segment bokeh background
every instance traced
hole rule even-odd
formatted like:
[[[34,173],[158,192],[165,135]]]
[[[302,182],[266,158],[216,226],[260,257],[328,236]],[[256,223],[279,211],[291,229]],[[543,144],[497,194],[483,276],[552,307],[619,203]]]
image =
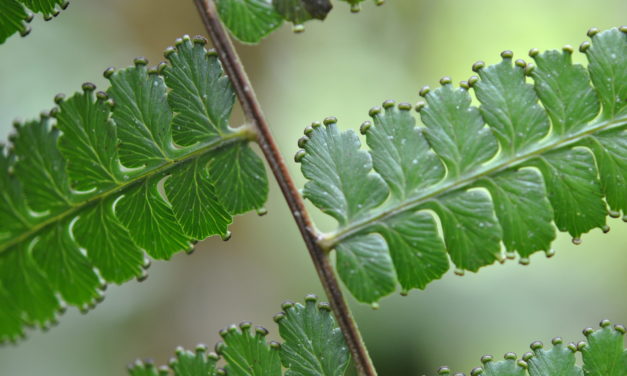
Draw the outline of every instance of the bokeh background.
[[[305,34],[294,35],[287,25],[257,46],[238,46],[280,147],[300,187],[304,183],[297,165],[291,161],[304,126],[330,115],[338,116],[341,126],[356,129],[367,117],[367,109],[387,99],[416,102],[421,85],[436,85],[440,76],[451,75],[455,82],[471,76],[470,64],[480,59],[490,63],[498,62],[500,50],[509,49],[522,59],[530,48],[557,48],[582,42],[589,27],[607,28],[624,24],[627,6],[624,0],[529,0],[525,1],[391,0],[381,8],[367,3],[359,15],[351,14],[346,3],[337,3],[326,22],[308,22]],[[0,376],[71,375],[109,376],[126,374],[125,365],[137,358],[151,358],[161,365],[167,361],[178,344],[189,348],[199,343],[214,345],[219,328],[248,319],[277,333],[271,318],[284,300],[301,300],[305,294],[322,292],[302,242],[276,185],[272,181],[267,216],[245,215],[236,218],[229,243],[214,238],[202,242],[193,255],[180,254],[168,262],[154,262],[146,282],[109,287],[105,301],[86,316],[71,308],[48,334],[33,330],[22,344],[0,348]],[[605,236],[598,229],[583,237],[583,244],[575,247],[564,233],[555,243],[556,256],[550,260],[539,254],[532,257],[530,267],[511,261],[459,277],[450,273],[426,289],[384,299],[379,310],[350,301],[381,376],[433,375],[439,366],[448,365],[458,372],[468,372],[484,353],[499,356],[507,351],[526,352],[530,341],[562,336],[568,341],[582,340],[581,330],[605,318],[627,324],[627,224],[610,219],[611,232]],[[153,64],[162,60],[162,50],[183,34],[204,34],[192,1],[140,0],[76,0],[57,19],[46,23],[37,17],[27,38],[13,37],[0,48],[0,133],[5,140],[14,118],[29,118],[52,106],[55,93],[73,93],[87,80],[106,88],[101,72],[109,66],[125,67],[137,56],[146,56]],[[320,228],[331,228],[329,220],[312,210]]]

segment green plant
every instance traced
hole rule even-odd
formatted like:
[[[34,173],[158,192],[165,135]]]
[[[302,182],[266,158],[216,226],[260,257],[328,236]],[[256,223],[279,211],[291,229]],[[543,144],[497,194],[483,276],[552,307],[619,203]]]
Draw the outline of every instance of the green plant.
[[[510,52],[503,53],[504,62],[491,67],[475,66],[481,78],[472,78],[456,91],[445,77],[442,88],[422,91],[427,103],[419,106],[426,128],[416,128],[410,105],[385,102],[383,108],[370,111],[375,123],[362,125],[371,154],[359,150],[359,140],[352,132],[339,132],[332,118],[311,126],[298,144],[304,149],[296,155],[309,181],[304,196],[340,222],[339,230],[322,236],[312,226],[270,136],[249,83],[210,3],[197,1],[211,37],[251,125],[232,130],[226,125],[234,94],[213,53],[204,50],[202,38],[184,38],[166,52],[169,62],[150,71],[143,59],[136,60],[134,68],[104,72],[112,84],[106,93],[93,94],[93,85],[85,84],[82,92],[67,99],[57,98],[58,108],[39,120],[18,126],[11,151],[2,154],[2,212],[4,221],[0,286],[2,337],[11,340],[22,334],[24,324],[46,325],[60,306],[57,293],[68,303],[86,308],[99,299],[102,280],[118,283],[142,274],[142,248],[155,258],[168,258],[173,252],[189,248],[192,242],[217,233],[225,237],[232,215],[262,207],[266,194],[265,174],[258,158],[247,147],[248,142],[257,141],[281,185],[315,263],[359,373],[375,374],[337,284],[327,253],[337,250],[338,272],[356,298],[371,304],[394,290],[397,278],[403,291],[424,287],[448,268],[446,249],[459,270],[475,270],[498,259],[498,244],[502,239],[510,252],[519,252],[523,263],[533,251],[548,250],[555,233],[550,221],[554,218],[559,229],[570,232],[575,238],[594,227],[605,227],[605,198],[613,215],[625,214],[625,48],[625,28],[590,32],[593,42],[582,46],[590,60],[591,87],[585,69],[570,64],[571,49],[542,54],[532,51],[537,67],[518,61],[512,65]],[[441,241],[433,217],[421,209],[430,209],[439,214],[445,241]],[[475,88],[481,109],[470,106],[469,86]],[[273,365],[261,372],[278,373],[278,357],[268,355]],[[535,91],[523,82],[525,72],[535,79]],[[258,350],[243,350],[235,354],[247,359]],[[527,242],[529,231],[538,231],[537,242]],[[625,371],[609,363],[618,376]],[[621,326],[613,332],[620,339]],[[419,175],[415,165],[425,169]],[[259,340],[264,351],[272,352]],[[245,331],[235,331],[246,339]]]

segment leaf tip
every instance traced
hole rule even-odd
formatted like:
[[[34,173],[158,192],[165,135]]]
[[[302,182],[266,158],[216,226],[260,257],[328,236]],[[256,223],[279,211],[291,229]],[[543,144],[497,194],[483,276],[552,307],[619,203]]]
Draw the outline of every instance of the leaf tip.
[[[306,136],[302,136],[304,137],[299,138],[297,142],[297,144],[300,148],[304,148],[306,144],[309,140],[310,139]]]
[[[326,302],[319,302],[317,306],[320,311],[331,312],[332,310],[330,304]]]
[[[476,61],[472,66],[472,71],[477,72],[477,73],[482,69],[485,67],[485,62],[481,61]]]
[[[22,30],[20,30],[20,36],[25,37],[31,33],[32,29],[30,26],[27,25],[26,24]]]
[[[514,65],[515,63],[515,66],[525,69],[527,65],[527,63],[522,59],[516,59]]]
[[[336,124],[338,120],[336,117],[331,116],[329,117],[328,117],[323,120],[323,124],[326,126],[333,125],[331,124]],[[313,124],[311,125],[315,127]]]
[[[62,93],[58,93],[60,94],[55,95],[54,100],[55,104],[59,105],[64,101],[65,97],[66,96]]]
[[[252,323],[248,321],[244,321],[239,324],[239,328],[243,331],[249,330],[252,327]]]
[[[300,163],[305,156],[306,155],[306,151],[302,149],[300,150],[299,150],[295,153],[294,160],[296,163]]]
[[[511,50],[503,50],[500,55],[503,60],[507,60],[512,58],[514,54],[513,53]]]
[[[381,112],[381,107],[377,106],[373,107],[369,110],[369,116],[373,118]]]
[[[278,323],[285,318],[286,314],[283,312],[279,312],[273,316],[273,321],[276,323]]]
[[[439,81],[440,85],[444,86],[452,83],[452,80],[450,76],[443,76]]]
[[[96,85],[90,82],[86,82],[81,85],[81,89],[86,93],[88,93],[92,92],[96,89]]]
[[[372,127],[372,123],[369,121],[364,121],[360,126],[359,130],[361,135],[366,135],[370,128]]]
[[[430,87],[428,86],[424,86],[420,89],[419,94],[419,96],[424,97],[430,92]]]
[[[256,325],[255,330],[256,335],[263,337],[267,336],[269,332],[267,329],[261,326],[257,326]]]
[[[474,75],[470,77],[469,78],[467,82],[468,82],[469,87],[473,87],[479,80],[479,77],[478,77]],[[481,67],[482,68],[477,68],[479,69],[483,68]]]
[[[483,365],[484,363],[484,365],[492,361],[493,361],[493,356],[489,355],[483,355],[480,360]]]
[[[450,368],[446,366],[443,366],[439,368],[437,372],[439,376],[440,375],[450,375]]]
[[[165,58],[169,60],[170,59],[172,54],[176,52],[176,48],[172,46],[170,46],[165,49],[163,54]]]
[[[203,36],[199,35],[197,35],[192,38],[192,42],[195,44],[199,45],[204,46],[208,43],[207,39]]]
[[[388,99],[390,100],[387,100],[382,103],[382,107],[386,110],[387,110],[394,107],[396,103],[394,100]]]
[[[409,111],[412,109],[412,105],[410,103],[406,102],[402,102],[398,104],[397,108],[401,111]]]
[[[280,350],[281,346],[281,344],[279,342],[275,341],[271,341],[270,340],[269,345],[272,350]]]
[[[587,32],[587,36],[591,38],[592,38],[601,31],[600,30],[600,29],[595,27],[591,27]]]
[[[574,47],[568,44],[562,47],[562,50],[565,54],[572,55],[572,54],[574,51]]]
[[[135,66],[136,67],[146,66],[148,63],[148,59],[140,56],[133,59],[133,63]]]
[[[589,48],[591,47],[591,43],[589,41],[586,41],[582,42],[579,48],[579,51],[583,53],[586,53]]]

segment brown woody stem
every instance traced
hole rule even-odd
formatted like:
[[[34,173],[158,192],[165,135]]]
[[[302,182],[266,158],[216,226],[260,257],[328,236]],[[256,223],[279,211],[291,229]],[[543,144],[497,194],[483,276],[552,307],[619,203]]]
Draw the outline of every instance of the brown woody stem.
[[[194,0],[208,34],[232,83],[244,113],[249,121],[254,125],[258,133],[258,143],[277,181],[291,211],[294,219],[304,240],[339,326],[343,333],[359,374],[365,376],[376,376],[376,372],[349,308],[344,298],[336,276],[328,256],[318,244],[319,237],[310,219],[303,202],[288,172],[283,159],[277,148],[252,87],[229,37],[219,18],[215,7],[214,0]]]

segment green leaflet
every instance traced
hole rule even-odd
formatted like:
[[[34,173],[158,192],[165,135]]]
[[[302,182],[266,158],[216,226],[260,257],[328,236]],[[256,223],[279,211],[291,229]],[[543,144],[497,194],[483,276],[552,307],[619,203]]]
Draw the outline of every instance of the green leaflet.
[[[233,325],[228,328],[221,331],[220,333],[223,338],[223,342],[217,344],[216,349],[219,354],[224,357],[227,364],[225,367],[227,374],[238,376],[276,376],[281,374],[281,366],[279,356],[279,347],[277,343],[266,343],[265,337],[268,333],[267,329],[260,327],[256,327],[251,331],[251,323],[246,322],[237,326]]]
[[[274,342],[267,343],[265,338],[269,331],[261,327],[252,328],[251,322],[244,322],[238,326],[232,325],[219,332],[224,340],[216,345],[217,354],[207,352],[207,347],[199,345],[194,352],[177,349],[175,359],[170,362],[169,367],[156,368],[152,363],[137,361],[129,367],[129,373],[133,376],[211,376],[219,374],[242,376],[279,376],[283,375],[281,365],[286,369],[284,376],[344,376],[350,361],[350,356],[342,334],[337,326],[327,303],[318,303],[316,296],[310,295],[305,298],[305,304],[286,302],[281,306],[284,311],[275,315],[274,320],[278,323],[280,335],[285,342],[281,344]],[[221,356],[226,364],[224,370],[215,368]]]
[[[343,281],[348,285],[355,286],[351,293],[359,300],[366,299],[370,296],[382,297],[394,291],[396,283],[396,278],[393,264],[389,254],[386,250],[386,245],[384,240],[374,234],[369,234],[364,236],[351,238],[338,246],[337,260],[336,265],[338,273]],[[401,278],[401,271],[399,271],[399,278]]]
[[[234,37],[242,42],[249,43],[257,43],[263,38],[279,27],[283,21],[279,13],[274,9],[270,0],[216,0],[216,6],[221,19],[225,26],[230,30]]]
[[[342,225],[348,224],[352,221],[361,217],[371,209],[381,204],[386,198],[388,194],[387,189],[382,179],[378,175],[369,173],[372,167],[370,156],[366,152],[359,150],[360,144],[359,140],[355,134],[351,132],[340,133],[335,124],[335,119],[326,119],[324,128],[318,123],[314,123],[312,129],[305,132],[312,136],[307,146],[308,153],[303,161],[302,169],[303,175],[311,181],[304,186],[304,196],[309,199],[324,212],[332,216]],[[311,159],[319,163],[306,163]]]
[[[176,353],[176,358],[170,364],[170,368],[176,376],[213,376],[217,375],[216,364],[219,358],[215,353],[207,353],[206,347],[199,345],[194,352],[188,351],[181,348],[177,348]],[[170,374],[168,367],[161,367],[158,369],[150,362],[143,362],[138,360],[128,367],[130,376],[164,376]]]
[[[216,4],[217,11],[224,24],[235,38],[244,43],[255,44],[282,25],[284,20],[293,23],[295,33],[304,31],[303,23],[313,19],[324,20],[333,7],[331,0],[213,0]],[[360,3],[365,0],[340,0],[347,2],[351,5],[351,11],[356,12],[360,10]],[[375,0],[376,5],[382,5],[384,0]]]
[[[32,16],[26,11],[29,9],[34,12],[41,13],[47,20],[58,15],[60,10],[66,8],[69,3],[65,0],[3,0],[1,6],[2,10],[0,13],[0,45],[9,37],[18,31],[23,36],[27,35],[31,29],[25,24],[32,20]]]
[[[553,346],[550,350],[544,349],[542,342],[535,342],[530,345],[533,352],[532,358],[528,354],[525,358],[529,367],[529,373],[533,376],[582,376],[583,372],[576,364],[576,354],[572,345],[564,345],[561,338],[556,338],[551,341]]]
[[[0,275],[0,342],[20,338],[25,325],[48,326],[65,302],[85,310],[102,299],[102,291],[107,283],[122,283],[134,277],[143,279],[149,262],[143,252],[156,259],[168,259],[176,252],[189,249],[194,242],[216,234],[226,237],[233,215],[262,207],[267,197],[267,179],[262,161],[248,145],[255,138],[247,128],[231,129],[228,123],[234,95],[215,54],[204,50],[204,40],[185,37],[165,53],[170,63],[160,65],[158,71],[147,69],[145,59],[137,59],[134,66],[120,71],[106,70],[105,75],[112,83],[107,92],[95,92],[94,84],[83,84],[83,91],[68,98],[56,96],[57,108],[39,120],[17,125],[9,148],[0,147]]]
[[[361,125],[369,150],[363,151],[356,133],[338,130],[334,117],[306,128],[296,158],[307,180],[303,196],[338,221],[338,229],[322,238],[321,244],[326,250],[336,249],[338,272],[348,288],[359,301],[372,303],[393,291],[392,282],[395,275],[403,293],[413,288],[422,288],[448,271],[448,257],[454,263],[459,274],[504,260],[501,243],[510,257],[517,253],[524,265],[537,250],[552,254],[550,247],[557,229],[570,233],[577,244],[582,234],[596,227],[607,231],[606,216],[627,215],[627,161],[627,92],[624,85],[627,68],[627,28],[591,32],[592,42],[581,45],[590,62],[588,69],[572,63],[570,47],[561,51],[529,52],[536,64],[513,60],[511,51],[504,52],[500,63],[486,67],[481,61],[472,67],[480,77],[473,77],[455,89],[448,77],[441,79],[442,87],[420,90],[426,101],[417,105],[423,125],[417,125],[409,104],[387,101],[370,111],[371,120]],[[473,106],[469,90],[472,86],[480,106]],[[438,216],[442,232],[441,236],[433,214]],[[394,268],[390,268],[385,253],[390,255]],[[533,77],[533,84],[527,83],[527,76]]]
[[[0,43],[2,43],[10,36],[17,32],[24,36],[30,32],[30,28],[25,24],[29,17],[23,5],[17,0],[4,0],[2,7],[3,12],[0,12]]]
[[[587,329],[583,331],[587,340],[576,345],[572,343],[568,345],[563,344],[562,339],[558,337],[552,340],[553,347],[547,350],[541,342],[535,342],[530,345],[532,351],[524,354],[521,360],[517,360],[516,354],[512,353],[505,354],[505,360],[495,362],[492,356],[485,356],[481,359],[483,366],[472,370],[470,375],[475,376],[481,375],[486,376],[606,376],[627,376],[627,363],[624,362],[627,349],[623,349],[623,342],[626,329],[621,325],[612,326],[608,320],[603,320],[599,330]],[[451,371],[447,366],[439,369],[438,375],[450,375]],[[583,367],[578,366],[576,352],[581,352]]]
[[[342,376],[346,371],[350,358],[342,333],[336,324],[328,304],[324,303],[317,304],[316,297],[310,295],[305,298],[305,305],[288,303],[282,305],[284,312],[274,317],[279,326],[279,333],[285,342],[281,346],[280,352],[282,364],[287,370],[284,376]]]
[[[332,8],[333,7],[330,0],[272,0],[272,3],[276,11],[286,20],[293,23],[295,25],[301,25],[306,21],[314,19],[324,20]]]
[[[584,364],[583,371],[586,376],[623,376],[627,375],[626,353],[623,348],[623,339],[625,332],[625,328],[621,326],[612,327],[609,321],[606,320],[601,323],[601,329],[595,331],[591,329],[584,330],[584,334],[586,335],[587,343],[578,345],[581,351]]]

